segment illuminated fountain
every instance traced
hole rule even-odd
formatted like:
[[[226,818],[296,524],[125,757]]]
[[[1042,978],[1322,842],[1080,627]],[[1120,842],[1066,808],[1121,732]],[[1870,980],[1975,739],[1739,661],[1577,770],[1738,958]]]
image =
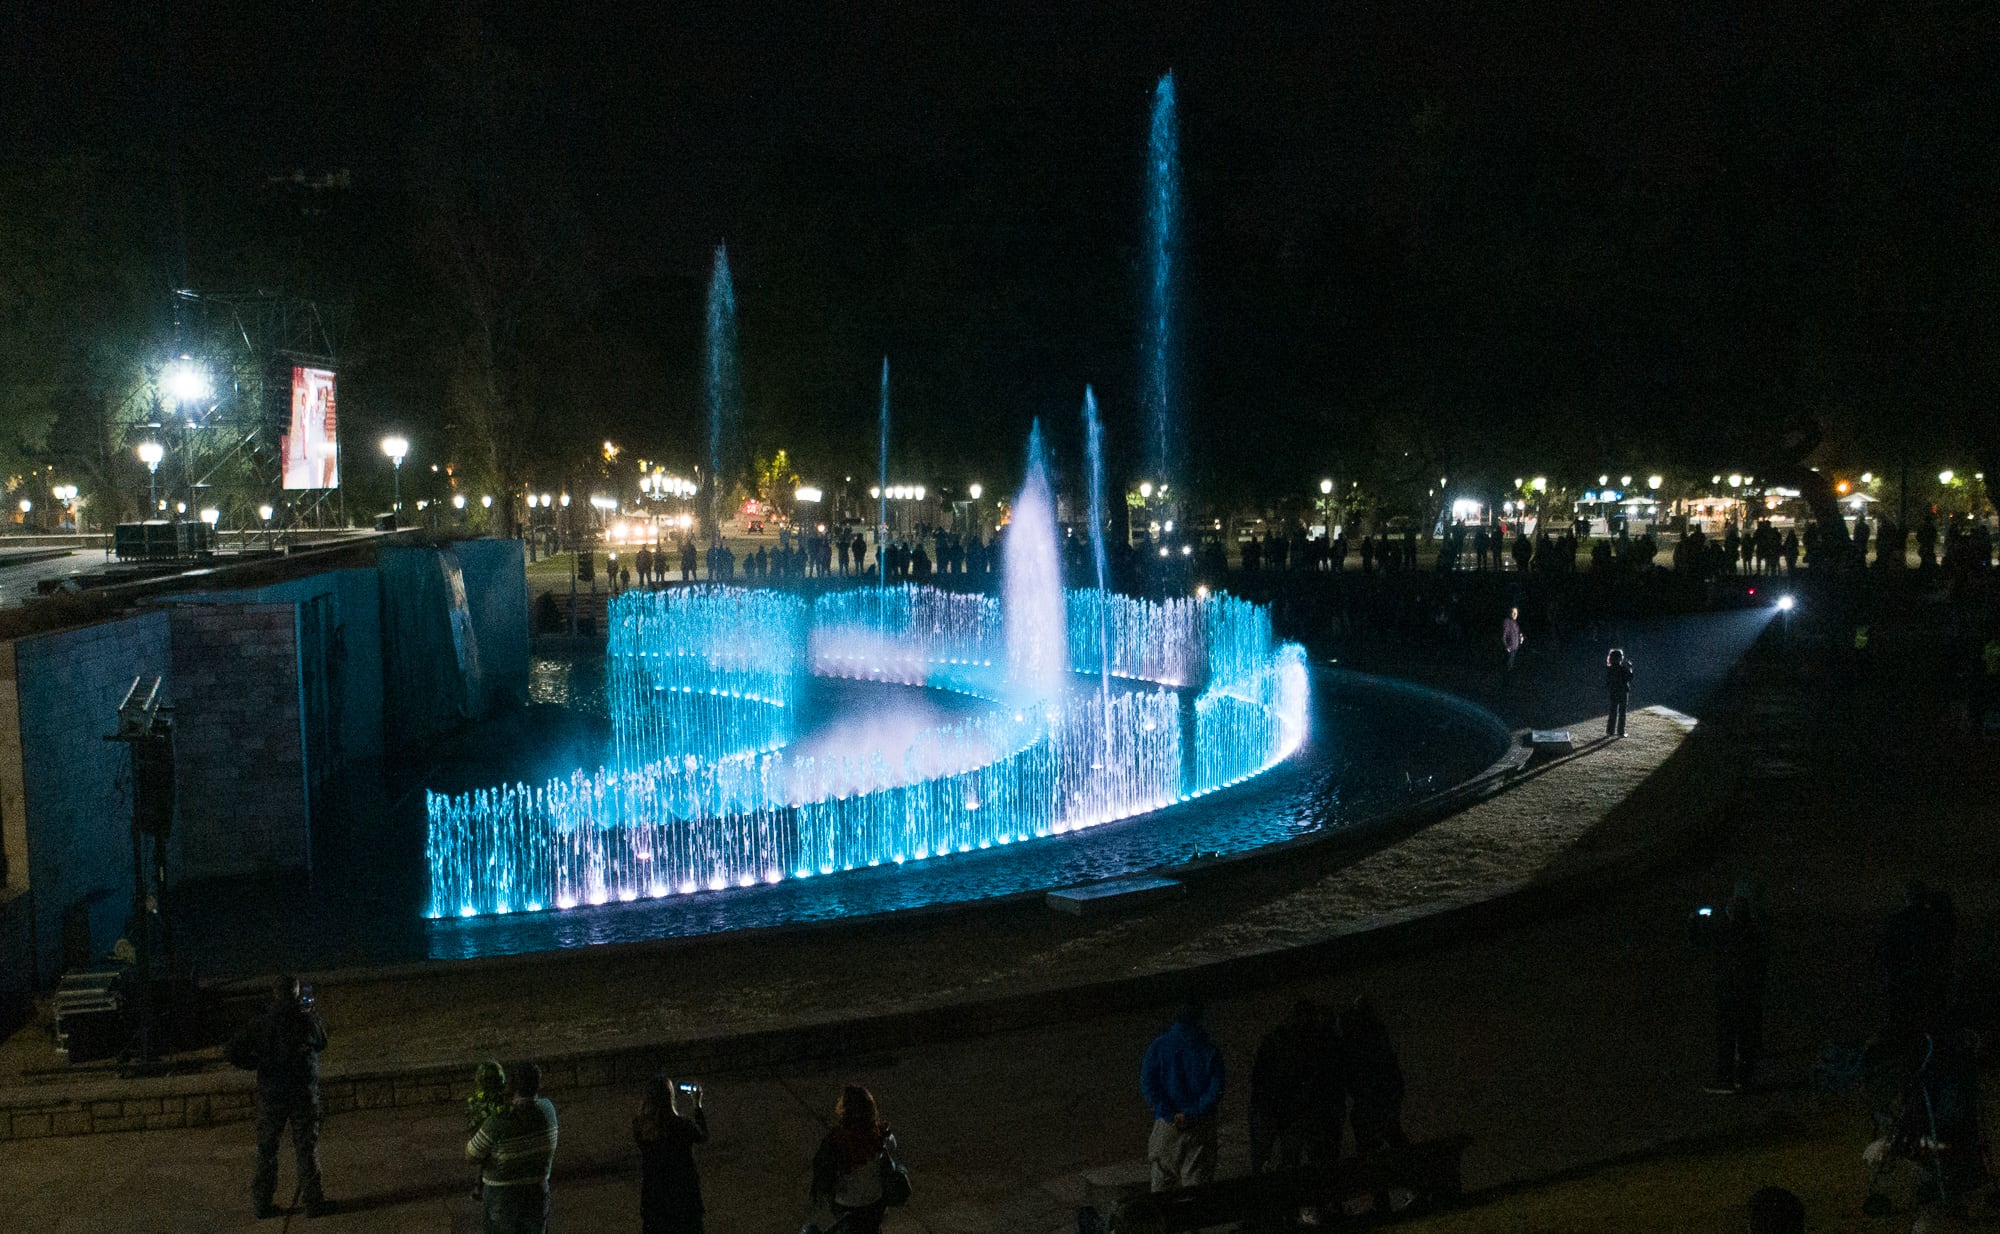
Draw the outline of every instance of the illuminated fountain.
[[[1276,643],[1267,611],[1225,595],[1155,601],[1060,587],[1053,512],[1037,431],[1007,541],[1002,598],[913,586],[828,593],[811,604],[783,593],[712,586],[625,594],[612,601],[609,648],[613,739],[608,764],[535,785],[512,784],[465,794],[427,794],[431,917],[508,914],[717,891],[1000,848],[1141,815],[1238,783],[1289,757],[1305,739],[1308,682],[1301,649]],[[806,735],[798,714],[803,685],[811,676],[879,683],[882,706],[832,717],[818,734]],[[895,724],[911,687],[946,690],[976,701],[974,713],[942,722]]]

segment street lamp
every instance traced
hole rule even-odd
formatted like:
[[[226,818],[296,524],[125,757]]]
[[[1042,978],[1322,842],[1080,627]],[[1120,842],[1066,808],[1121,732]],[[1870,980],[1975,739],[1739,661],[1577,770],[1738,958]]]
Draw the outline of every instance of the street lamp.
[[[1661,475],[1657,474],[1647,476],[1647,486],[1650,491],[1658,491],[1662,485],[1663,479]]]
[[[466,496],[462,493],[457,493],[452,498],[452,505],[455,510],[463,511],[466,507],[467,503]]]
[[[404,437],[392,435],[382,439],[380,445],[383,452],[392,461],[393,489],[392,511],[400,512],[400,465],[409,452],[409,443]]]
[[[1941,484],[1950,485],[1953,481],[1955,477],[1954,471],[1950,469],[1945,469],[1938,474],[1938,479]]]
[[[149,502],[148,513],[149,517],[158,510],[157,493],[157,469],[164,456],[164,449],[161,444],[155,441],[145,441],[137,447],[137,456],[149,468]]]
[[[983,486],[976,482],[970,484],[967,491],[970,498],[974,500],[980,499],[983,494]]]

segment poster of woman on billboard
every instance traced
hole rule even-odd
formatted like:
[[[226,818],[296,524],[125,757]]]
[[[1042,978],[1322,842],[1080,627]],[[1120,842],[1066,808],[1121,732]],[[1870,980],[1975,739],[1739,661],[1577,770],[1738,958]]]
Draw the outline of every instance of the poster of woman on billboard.
[[[294,365],[292,372],[292,392],[290,428],[284,443],[283,487],[288,490],[332,489],[339,486],[336,435],[335,375],[332,370]]]

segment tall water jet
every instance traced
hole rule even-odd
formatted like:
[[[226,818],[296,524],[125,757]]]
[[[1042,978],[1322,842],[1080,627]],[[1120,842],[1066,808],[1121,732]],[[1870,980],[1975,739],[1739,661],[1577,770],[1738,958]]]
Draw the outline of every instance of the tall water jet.
[[[1101,689],[1101,701],[1109,714],[1111,661],[1107,624],[1108,602],[1108,572],[1104,536],[1104,478],[1102,426],[1092,387],[1085,385],[1083,412],[1089,473],[1088,482],[1089,530],[1097,588],[1100,596],[1098,630]]]
[[[724,460],[723,449],[725,434],[734,434],[738,428],[739,386],[737,363],[736,306],[725,244],[716,246],[707,298],[705,341],[705,387],[709,436],[709,459],[707,529],[711,542],[720,539]]]
[[[1034,423],[1028,445],[1026,477],[1014,504],[1004,546],[1003,623],[1008,665],[1008,688],[1019,701],[1054,699],[1062,694],[1068,661],[1066,601],[1062,585],[1054,505],[1048,478],[1042,434],[1038,418]]]
[[[885,355],[882,362],[879,403],[878,516],[876,538],[878,586],[886,587],[886,564],[887,506],[889,490],[888,469],[889,429],[889,361]]]
[[[1165,484],[1174,476],[1174,421],[1177,410],[1178,347],[1177,292],[1182,204],[1181,197],[1176,94],[1172,71],[1160,78],[1153,95],[1146,191],[1147,252],[1145,320],[1143,324],[1142,402],[1148,421],[1150,463],[1156,483]]]

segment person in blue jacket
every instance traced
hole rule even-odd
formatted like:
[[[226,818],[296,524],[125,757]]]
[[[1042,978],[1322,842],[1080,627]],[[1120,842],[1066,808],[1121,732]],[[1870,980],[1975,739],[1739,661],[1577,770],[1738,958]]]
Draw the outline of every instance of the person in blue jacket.
[[[1148,1148],[1152,1191],[1158,1192],[1206,1184],[1213,1179],[1216,1161],[1218,1112],[1226,1081],[1222,1054],[1202,1025],[1203,1006],[1192,999],[1180,1009],[1172,1023],[1148,1047],[1142,1067],[1141,1090],[1155,1117]]]

